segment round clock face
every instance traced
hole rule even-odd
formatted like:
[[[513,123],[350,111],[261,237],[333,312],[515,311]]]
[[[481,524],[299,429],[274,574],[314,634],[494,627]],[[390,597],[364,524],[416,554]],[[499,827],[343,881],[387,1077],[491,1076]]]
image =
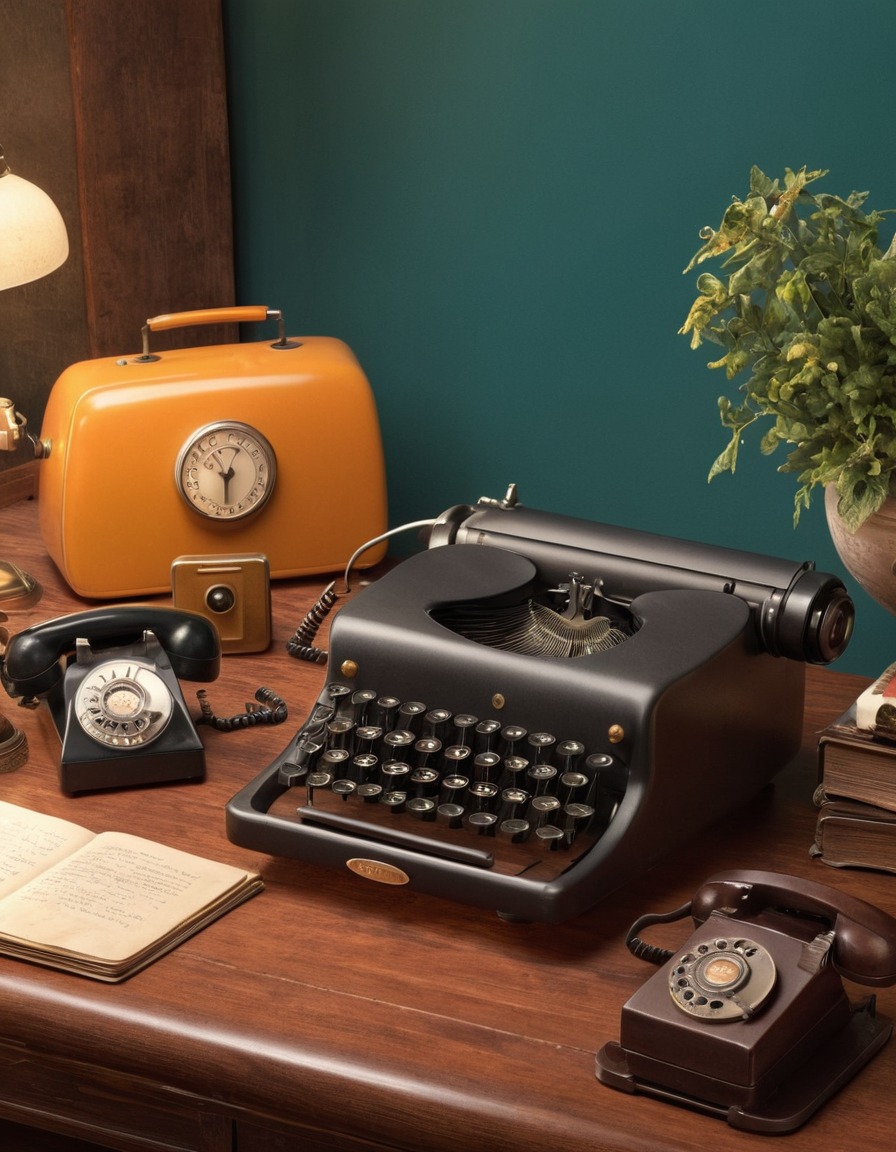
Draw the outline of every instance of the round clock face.
[[[180,451],[176,468],[176,479],[179,491],[190,508],[206,518],[218,521],[233,521],[258,513],[272,493],[276,476],[276,459],[271,445],[258,431],[246,424],[229,421],[220,421],[205,426],[193,434]]]

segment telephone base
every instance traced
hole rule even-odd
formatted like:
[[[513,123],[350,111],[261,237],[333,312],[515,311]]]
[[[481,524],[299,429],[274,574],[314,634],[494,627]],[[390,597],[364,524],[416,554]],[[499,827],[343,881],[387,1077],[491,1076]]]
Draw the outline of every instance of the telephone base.
[[[204,750],[201,745],[197,748],[183,747],[177,750],[153,754],[141,753],[122,754],[114,758],[77,762],[61,760],[58,770],[58,782],[63,795],[73,796],[84,792],[179,783],[202,782],[206,774]]]
[[[616,1042],[607,1043],[596,1054],[596,1076],[601,1083],[631,1094],[643,1094],[726,1120],[729,1125],[742,1130],[770,1134],[788,1133],[800,1127],[829,1099],[852,1079],[890,1039],[893,1029],[892,1023],[876,1016],[874,997],[870,997],[854,1008],[849,1024],[825,1043],[763,1102],[749,1106],[721,1104],[636,1077],[630,1072],[626,1051]],[[720,1095],[725,1093],[720,1083]]]

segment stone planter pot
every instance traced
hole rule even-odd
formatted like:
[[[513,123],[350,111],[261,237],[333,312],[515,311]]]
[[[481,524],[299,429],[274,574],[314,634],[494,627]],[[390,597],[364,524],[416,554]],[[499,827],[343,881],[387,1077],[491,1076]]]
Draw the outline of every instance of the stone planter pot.
[[[868,518],[856,533],[849,533],[837,512],[838,496],[834,484],[825,487],[825,510],[832,541],[845,567],[871,597],[896,615],[896,498],[890,497],[878,512]]]

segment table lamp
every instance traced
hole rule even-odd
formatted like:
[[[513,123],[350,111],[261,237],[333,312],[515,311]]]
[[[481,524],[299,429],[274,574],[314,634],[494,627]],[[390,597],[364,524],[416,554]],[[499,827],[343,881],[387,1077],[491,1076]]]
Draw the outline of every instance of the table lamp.
[[[66,227],[59,210],[47,194],[35,185],[13,174],[0,147],[0,291],[39,279],[58,268],[67,259],[69,248]],[[0,558],[0,606],[26,607],[40,597],[40,587],[15,565]],[[12,401],[0,396],[0,450],[14,451],[24,432],[26,421],[16,410]]]

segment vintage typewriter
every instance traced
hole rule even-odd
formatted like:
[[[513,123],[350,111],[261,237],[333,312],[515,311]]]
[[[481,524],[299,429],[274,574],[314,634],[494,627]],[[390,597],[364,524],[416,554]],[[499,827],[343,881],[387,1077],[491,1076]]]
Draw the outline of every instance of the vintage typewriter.
[[[226,818],[230,840],[264,852],[348,868],[361,876],[493,909],[506,918],[553,922],[579,914],[713,820],[754,796],[796,752],[801,742],[805,663],[829,663],[844,651],[852,632],[853,605],[841,581],[805,565],[526,509],[511,485],[503,499],[452,508],[429,524],[427,547],[357,593],[332,618],[327,682],[304,724],[273,763],[230,801]]]

